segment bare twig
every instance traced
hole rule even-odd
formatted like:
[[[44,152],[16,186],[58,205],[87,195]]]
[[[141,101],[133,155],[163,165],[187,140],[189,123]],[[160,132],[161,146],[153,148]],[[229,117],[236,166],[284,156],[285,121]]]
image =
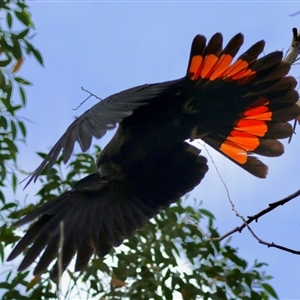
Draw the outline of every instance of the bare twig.
[[[220,179],[226,191],[228,200],[229,200],[231,207],[232,211],[234,211],[235,215],[243,221],[244,228],[245,227],[247,227],[250,232],[253,236],[253,237],[259,241],[261,240],[254,232],[250,227],[246,220],[236,209],[234,203],[231,198],[229,191],[229,190],[215,163],[212,157],[205,146],[204,144],[204,146],[207,152],[210,157],[213,164]],[[215,240],[223,240],[219,237],[217,238],[213,239]]]
[[[236,232],[240,232],[246,227],[259,243],[265,245],[269,248],[273,247],[293,254],[300,255],[300,250],[296,250],[286,247],[280,245],[273,242],[267,242],[258,237],[250,227],[249,224],[253,222],[254,221],[258,222],[258,219],[276,208],[283,205],[299,196],[300,194],[300,190],[299,190],[294,193],[280,200],[270,204],[269,203],[269,207],[261,211],[255,215],[253,216],[248,216],[247,220],[244,220],[242,225],[230,231],[222,236],[218,238],[212,238],[212,240],[217,240],[222,241],[222,240]]]
[[[300,31],[298,34],[297,28],[293,28],[293,36],[290,48],[289,47],[288,53],[284,59],[282,60],[285,62],[292,64],[296,61],[299,54],[300,42]]]
[[[59,247],[60,251],[58,255],[58,284],[57,282],[58,289],[57,296],[58,300],[62,299],[61,298],[62,289],[61,288],[61,280],[63,269],[62,262],[63,256],[63,252],[64,234],[64,223],[62,220],[59,225],[60,225],[60,234]]]
[[[295,12],[297,13],[293,13],[289,15],[291,17],[295,16],[299,14],[300,14],[300,11]]]
[[[82,90],[90,94],[87,98],[83,101],[74,109],[72,110],[76,110],[84,104],[89,98],[94,97],[97,99],[99,99],[101,102],[103,99],[90,92],[82,87],[81,88]]]
[[[234,233],[237,232],[241,233],[241,231],[246,227],[246,223],[248,225],[254,221],[258,222],[258,219],[264,215],[270,212],[276,208],[280,206],[282,206],[288,202],[294,199],[300,195],[300,189],[292,194],[282,199],[272,203],[270,203],[268,208],[264,209],[258,213],[252,216],[248,216],[248,217],[244,224],[232,230],[220,237],[220,240],[222,240]]]
[[[206,238],[206,240],[211,241],[215,238],[212,238],[205,233],[195,220],[189,217],[184,218],[186,219],[186,221],[193,225],[197,227],[200,232],[201,232],[202,236]]]
[[[292,40],[291,45],[286,56],[286,57],[282,60],[288,63],[293,64],[298,60],[299,60],[298,56],[300,52],[300,31],[298,32],[297,28],[293,28],[293,36]],[[294,134],[295,132],[297,121],[297,119],[295,119],[293,128]],[[288,143],[290,143],[293,135],[291,135],[288,141]],[[297,101],[299,102],[295,103],[300,106],[300,100]]]

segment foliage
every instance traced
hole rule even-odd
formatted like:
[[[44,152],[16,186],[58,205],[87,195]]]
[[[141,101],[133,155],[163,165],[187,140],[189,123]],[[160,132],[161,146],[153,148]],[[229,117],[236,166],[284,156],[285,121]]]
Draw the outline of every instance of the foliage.
[[[15,74],[20,71],[26,57],[33,55],[42,66],[43,62],[42,57],[38,50],[34,47],[30,41],[30,35],[34,28],[28,8],[24,1],[2,0],[0,2],[0,194],[1,212],[0,217],[3,224],[7,222],[7,215],[18,206],[14,201],[7,202],[5,194],[8,190],[16,193],[18,179],[17,181],[16,165],[18,150],[18,144],[25,141],[27,132],[25,123],[19,116],[20,110],[25,108],[27,99],[26,96],[25,88],[32,84],[27,80]],[[0,259],[4,263],[4,246],[17,240],[11,229],[2,224],[0,235]],[[23,279],[19,275],[13,279],[16,285]],[[1,285],[6,284],[6,282],[2,282]]]
[[[180,200],[178,203],[151,220],[143,230],[139,230],[133,238],[125,241],[123,246],[115,250],[104,260],[95,257],[84,271],[76,274],[69,270],[65,276],[69,278],[69,286],[63,289],[63,298],[76,298],[80,293],[89,299],[171,299],[176,296],[185,299],[261,299],[279,298],[268,282],[271,277],[264,274],[263,269],[266,264],[254,262],[253,266],[249,266],[245,260],[238,256],[237,250],[231,247],[228,241],[224,243],[206,241],[196,226],[187,221],[186,215],[207,230],[209,236],[219,236],[214,224],[214,216],[198,203],[196,207],[184,206]],[[36,205],[32,204],[22,208],[15,202],[6,202],[5,195],[7,189],[17,191],[17,175],[14,167],[17,160],[19,138],[26,139],[26,125],[18,116],[19,111],[25,108],[26,102],[25,86],[30,84],[28,80],[14,74],[19,71],[26,56],[32,55],[42,64],[42,57],[30,42],[29,34],[34,28],[28,8],[24,1],[1,1],[0,3],[0,15],[5,17],[0,20],[0,111],[0,197],[1,203],[0,258],[5,266],[5,256],[10,248],[19,238],[16,231],[11,228],[12,222],[31,211],[37,206],[50,200],[72,186],[80,176],[95,171],[94,155],[79,153],[70,165],[66,174],[63,170],[61,157],[49,174],[43,173],[40,179],[41,187],[37,195],[40,200]],[[60,296],[58,283],[50,281],[48,273],[33,278],[30,271],[17,272],[16,267],[8,266],[1,274],[0,291],[3,299],[55,299]],[[44,158],[43,152],[38,155]],[[19,98],[15,95],[19,91]],[[101,150],[96,147],[96,152]]]
[[[28,8],[24,1],[11,1],[5,0],[0,2],[0,101],[0,186],[3,186],[3,182],[10,176],[11,184],[14,191],[16,190],[17,182],[17,177],[13,167],[11,164],[16,162],[18,150],[17,143],[20,141],[16,138],[26,139],[26,127],[23,120],[18,117],[18,112],[26,106],[26,100],[25,86],[32,84],[27,80],[15,74],[21,69],[26,56],[33,55],[42,66],[43,62],[42,57],[38,50],[34,47],[30,41],[30,34],[34,27]],[[0,190],[0,199],[3,204],[12,206],[12,203],[6,203],[3,193]],[[18,91],[19,97],[16,96]]]

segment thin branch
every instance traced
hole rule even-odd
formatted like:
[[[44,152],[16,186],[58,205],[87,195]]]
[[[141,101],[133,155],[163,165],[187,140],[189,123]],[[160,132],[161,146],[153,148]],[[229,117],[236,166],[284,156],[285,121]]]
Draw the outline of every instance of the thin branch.
[[[84,104],[89,98],[94,97],[97,99],[99,99],[101,102],[103,99],[90,92],[82,87],[81,88],[82,90],[90,94],[87,98],[83,101],[74,109],[72,110],[76,110]]]
[[[226,191],[228,200],[229,200],[231,207],[232,211],[234,211],[235,215],[243,221],[244,228],[245,227],[247,227],[250,232],[253,236],[253,237],[259,241],[261,241],[261,240],[254,232],[250,227],[245,218],[236,210],[235,205],[231,198],[229,191],[229,190],[214,161],[212,157],[208,151],[205,145],[204,144],[204,149],[205,147],[206,151],[210,157],[211,160],[221,181]],[[219,236],[218,238],[214,238],[213,240],[217,240],[221,241],[221,239]]]
[[[198,229],[201,233],[203,237],[205,237],[207,241],[211,241],[215,239],[216,238],[212,238],[205,233],[195,220],[189,217],[186,217],[185,220],[191,224],[198,228]]]
[[[248,225],[254,221],[258,222],[258,219],[264,215],[270,212],[276,208],[285,204],[299,196],[300,196],[300,189],[292,194],[278,201],[269,204],[269,207],[252,216],[248,216],[247,220],[245,220],[244,224],[232,230],[220,237],[220,241],[224,239],[234,233],[237,232],[241,233],[244,228]],[[274,244],[272,243],[268,243],[268,245]],[[259,241],[261,242],[260,238]]]
[[[293,13],[289,15],[291,17],[295,16],[299,14],[300,14],[300,11],[295,12],[297,13]]]
[[[284,59],[282,60],[285,62],[292,64],[296,61],[299,54],[300,42],[300,31],[298,34],[297,28],[293,28],[293,36],[290,48],[289,47],[288,53]]]
[[[59,224],[60,228],[60,234],[59,245],[59,249],[61,249],[58,255],[58,282],[57,286],[58,286],[57,296],[58,300],[60,300],[62,295],[61,283],[61,279],[63,270],[62,259],[63,261],[63,253],[64,235],[64,223],[62,220]]]
[[[298,56],[300,52],[300,31],[298,32],[297,28],[293,28],[292,30],[293,34],[291,45],[286,56],[283,60],[284,61],[288,63],[293,64],[297,61],[299,60]],[[295,134],[296,123],[297,125],[297,119],[295,119],[293,127],[293,131]],[[288,141],[288,143],[290,143],[293,135],[291,135]],[[300,106],[300,100],[297,101],[299,102],[295,103]]]

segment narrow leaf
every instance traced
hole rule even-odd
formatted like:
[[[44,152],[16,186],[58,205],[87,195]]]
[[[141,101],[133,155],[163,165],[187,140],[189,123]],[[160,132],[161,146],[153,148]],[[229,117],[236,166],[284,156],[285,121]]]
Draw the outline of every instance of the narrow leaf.
[[[15,139],[17,135],[17,128],[15,124],[13,118],[10,123],[11,123],[11,132],[13,140],[15,140]]]
[[[5,67],[9,65],[11,63],[12,59],[13,58],[9,57],[8,58],[4,60],[0,60],[0,67]]]
[[[15,174],[16,173],[12,173],[12,187],[14,192],[16,192],[17,184],[17,178]]]
[[[18,59],[22,58],[22,51],[20,43],[20,41],[17,36],[12,34],[12,38],[11,38],[13,45],[10,50],[13,55],[15,59],[20,60]]]
[[[0,127],[6,130],[8,125],[7,122],[6,118],[4,116],[0,116]]]
[[[37,49],[33,49],[32,52],[34,56],[37,60],[42,66],[44,65],[43,60],[43,59],[40,53]]]
[[[26,132],[27,134],[26,129],[26,128],[23,122],[22,121],[18,121],[18,124],[22,134],[25,139],[26,136]]]
[[[273,297],[276,299],[279,299],[278,296],[273,288],[268,284],[267,283],[263,283],[262,286],[265,290],[267,292]]]
[[[19,91],[23,106],[27,105],[26,104],[26,95],[24,90],[20,85],[19,87]]]
[[[7,25],[10,30],[12,27],[12,20],[13,20],[10,12],[7,12],[6,19]]]
[[[26,15],[26,11],[23,10],[22,12],[18,11],[14,11],[15,14],[18,20],[22,23],[27,26],[30,26],[30,23],[27,16],[28,12]]]
[[[32,85],[32,83],[20,77],[16,77],[13,79],[17,82],[21,84],[28,85]]]
[[[19,39],[23,39],[24,37],[28,35],[29,29],[29,28],[26,29],[17,34],[17,38]]]

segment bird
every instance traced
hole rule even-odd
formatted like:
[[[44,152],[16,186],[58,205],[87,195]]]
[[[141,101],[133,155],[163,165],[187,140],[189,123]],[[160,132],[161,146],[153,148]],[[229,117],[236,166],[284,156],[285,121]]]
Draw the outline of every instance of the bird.
[[[54,279],[59,276],[58,255],[63,272],[76,254],[75,271],[83,270],[87,266],[92,255],[96,254],[102,258],[110,252],[112,248],[120,246],[124,240],[131,237],[153,217],[199,185],[208,170],[207,159],[201,155],[201,150],[189,142],[199,139],[257,178],[266,178],[269,168],[256,156],[277,157],[284,153],[284,145],[278,140],[293,136],[293,128],[289,122],[300,116],[300,107],[296,104],[300,96],[295,89],[297,83],[294,77],[288,75],[291,65],[283,60],[283,52],[277,51],[261,56],[265,45],[263,40],[257,42],[235,59],[244,42],[244,35],[238,32],[223,48],[223,35],[218,32],[208,40],[202,35],[196,35],[192,42],[186,73],[182,78],[160,83],[140,85],[109,96],[92,107],[74,120],[30,177],[27,183],[35,182],[44,169],[51,170],[61,151],[65,164],[70,159],[75,143],[79,143],[83,152],[90,148],[93,137],[100,139],[109,130],[116,129],[115,133],[96,159],[97,171],[79,180],[71,189],[29,213],[12,225],[16,227],[32,222],[30,227],[11,252],[7,261],[12,260],[26,251],[18,270],[24,270],[37,260],[33,274],[40,275],[49,269],[49,265],[55,260],[49,276]],[[63,232],[64,240],[60,246],[60,236]]]

